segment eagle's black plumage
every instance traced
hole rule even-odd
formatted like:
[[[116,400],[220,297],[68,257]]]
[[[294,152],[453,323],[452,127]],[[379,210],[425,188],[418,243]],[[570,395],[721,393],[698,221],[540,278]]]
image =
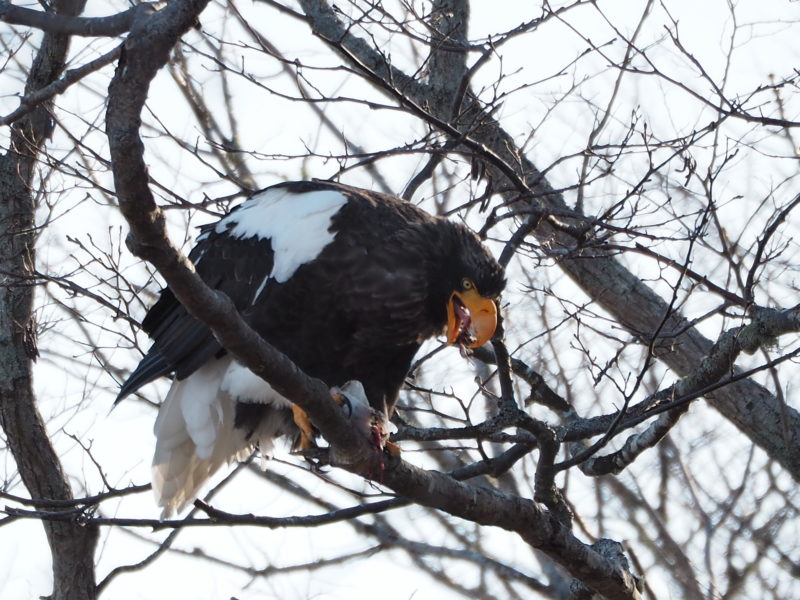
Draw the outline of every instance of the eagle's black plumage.
[[[459,291],[467,280],[483,298],[495,299],[504,287],[503,271],[475,235],[462,225],[432,216],[399,198],[334,183],[303,182],[280,184],[253,196],[219,223],[204,226],[190,257],[199,274],[209,285],[226,293],[252,327],[308,374],[320,378],[332,387],[353,379],[362,382],[371,406],[391,413],[413,357],[424,340],[442,332],[448,319],[447,307],[454,291]],[[273,271],[276,259],[272,239],[261,235],[236,237],[237,211],[262,197],[286,193],[282,202],[304,202],[317,191],[342,195],[341,206],[330,209],[329,233],[334,238],[309,261],[299,265],[284,282]],[[186,312],[167,288],[141,323],[154,342],[150,350],[120,390],[120,399],[157,377],[172,373],[179,382],[228,358],[208,328]],[[277,419],[285,424],[273,433],[292,433],[287,407],[258,401],[254,403],[244,396],[237,398],[236,425],[250,435],[266,419]],[[269,218],[267,210],[258,216]]]

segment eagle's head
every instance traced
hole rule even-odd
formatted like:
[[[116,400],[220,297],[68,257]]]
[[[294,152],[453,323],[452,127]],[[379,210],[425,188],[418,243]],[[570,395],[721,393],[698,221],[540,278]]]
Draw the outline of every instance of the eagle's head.
[[[504,270],[474,233],[459,224],[449,223],[448,227],[443,227],[443,233],[448,239],[448,253],[440,263],[439,271],[436,275],[436,289],[432,295],[440,312],[443,305],[446,316],[445,332],[448,344],[456,344],[463,349],[481,346],[491,338],[497,326],[497,300],[505,285]]]

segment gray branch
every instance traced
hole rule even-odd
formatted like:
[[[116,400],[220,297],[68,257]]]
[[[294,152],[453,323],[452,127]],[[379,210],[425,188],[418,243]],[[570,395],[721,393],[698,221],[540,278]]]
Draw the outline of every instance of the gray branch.
[[[20,106],[6,116],[0,118],[0,126],[8,125],[15,122],[33,110],[43,102],[52,98],[56,95],[63,93],[68,87],[84,78],[88,74],[100,69],[116,60],[120,56],[121,47],[117,47],[104,55],[78,68],[67,70],[63,77],[54,81],[48,85],[23,96],[20,100]]]
[[[724,333],[695,371],[680,380],[668,388],[653,395],[650,404],[679,400],[677,406],[661,414],[643,431],[628,438],[621,449],[609,455],[592,458],[581,464],[581,469],[585,474],[594,476],[620,472],[635,460],[642,452],[658,443],[669,431],[689,408],[689,403],[680,399],[696,397],[707,388],[722,379],[725,375],[734,371],[734,361],[743,352],[751,354],[762,347],[773,344],[779,336],[800,331],[800,307],[780,311],[763,309],[756,312],[753,322],[748,325],[734,328]]]

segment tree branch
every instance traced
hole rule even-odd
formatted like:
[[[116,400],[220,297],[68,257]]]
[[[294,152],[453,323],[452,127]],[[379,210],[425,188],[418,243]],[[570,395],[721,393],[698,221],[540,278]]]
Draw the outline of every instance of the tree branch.
[[[38,207],[33,195],[38,187],[34,181],[35,173],[45,142],[53,131],[52,102],[46,99],[11,127],[9,151],[0,158],[0,420],[22,481],[33,499],[68,502],[73,499],[72,491],[37,407],[33,384],[32,365],[38,355],[34,315],[34,287],[28,284],[36,279],[36,211]],[[94,559],[98,530],[94,525],[81,526],[71,522],[46,521],[43,525],[50,548],[53,573],[53,600],[90,600],[96,597]],[[63,71],[71,39],[63,34],[46,33],[26,79],[25,95],[34,95],[54,83]],[[66,19],[81,12],[85,4],[84,0],[56,0],[52,18]]]
[[[90,37],[111,37],[121,35],[129,30],[137,17],[142,12],[154,12],[163,2],[144,3],[136,5],[125,11],[105,17],[79,17],[57,12],[44,12],[14,5],[8,0],[0,0],[0,21],[13,25],[23,25],[52,33]]]
[[[44,101],[64,92],[68,87],[84,78],[88,74],[100,69],[119,58],[121,47],[117,47],[104,55],[80,67],[68,70],[63,77],[22,97],[20,101],[20,106],[4,117],[0,117],[0,126],[8,125],[15,122],[33,110]]]

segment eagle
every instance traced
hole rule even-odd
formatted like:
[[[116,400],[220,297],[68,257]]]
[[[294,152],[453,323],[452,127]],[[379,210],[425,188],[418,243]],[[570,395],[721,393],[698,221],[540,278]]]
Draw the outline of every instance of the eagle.
[[[462,224],[434,216],[397,197],[329,181],[284,182],[257,192],[216,222],[202,226],[189,258],[206,284],[228,295],[246,322],[273,346],[284,353],[306,373],[334,387],[356,383],[372,409],[390,418],[414,357],[424,340],[442,334],[465,352],[488,341],[496,330],[497,300],[505,284],[504,271],[478,237]],[[173,381],[155,421],[156,447],[152,465],[153,489],[166,517],[192,501],[205,481],[224,464],[248,457],[255,448],[268,455],[276,438],[289,438],[299,449],[312,449],[316,432],[304,413],[225,351],[209,328],[183,308],[169,288],[165,288],[140,325],[153,341],[149,351],[121,387],[117,402],[157,378],[172,374]]]

